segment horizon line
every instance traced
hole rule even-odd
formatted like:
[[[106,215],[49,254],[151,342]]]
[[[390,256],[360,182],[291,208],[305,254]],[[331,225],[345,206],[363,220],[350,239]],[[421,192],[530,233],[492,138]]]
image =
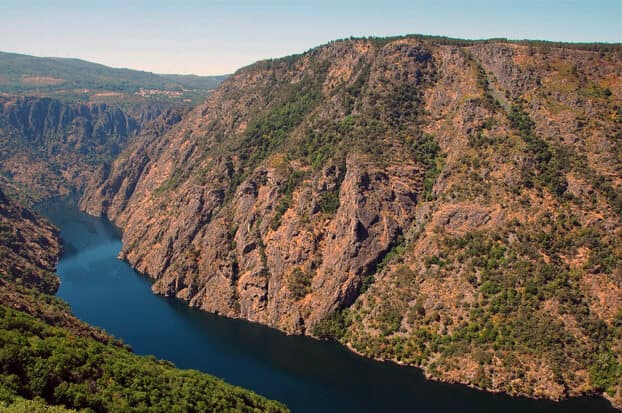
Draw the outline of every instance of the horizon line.
[[[77,60],[88,63],[103,66],[111,69],[124,70],[129,70],[163,76],[172,75],[206,77],[216,77],[229,76],[241,69],[263,61],[274,60],[303,54],[320,47],[322,47],[336,42],[354,40],[387,39],[393,39],[397,40],[412,37],[425,37],[433,39],[443,39],[455,41],[488,42],[497,41],[515,43],[527,42],[546,43],[553,45],[578,45],[587,46],[591,45],[616,46],[622,46],[622,41],[571,41],[528,38],[496,37],[483,37],[479,38],[455,37],[437,34],[419,33],[409,33],[407,34],[385,35],[354,35],[347,37],[338,38],[324,42],[301,51],[283,55],[262,58],[239,67],[229,73],[207,74],[174,72],[176,73],[166,73],[143,69],[121,66],[117,66],[77,56],[46,56],[17,51],[7,50],[0,50],[0,53],[11,54],[43,59]]]

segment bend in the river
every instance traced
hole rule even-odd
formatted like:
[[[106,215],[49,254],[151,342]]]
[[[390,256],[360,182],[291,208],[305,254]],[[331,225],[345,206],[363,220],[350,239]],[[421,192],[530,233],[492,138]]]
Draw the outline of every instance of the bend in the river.
[[[39,206],[39,210],[61,229],[65,252],[58,264],[61,285],[58,295],[69,303],[77,316],[89,323],[100,327],[131,345],[135,352],[169,360],[181,368],[192,368],[223,378],[230,383],[251,389],[270,398],[282,401],[295,412],[532,412],[597,412],[614,411],[603,398],[579,398],[558,403],[517,398],[474,390],[464,386],[447,384],[426,380],[419,369],[378,362],[360,357],[337,344],[318,341],[307,337],[288,336],[270,328],[240,320],[227,319],[189,308],[184,303],[151,294],[149,281],[137,273],[126,263],[117,259],[121,244],[119,231],[105,219],[93,217],[80,212],[72,200],[53,200]]]

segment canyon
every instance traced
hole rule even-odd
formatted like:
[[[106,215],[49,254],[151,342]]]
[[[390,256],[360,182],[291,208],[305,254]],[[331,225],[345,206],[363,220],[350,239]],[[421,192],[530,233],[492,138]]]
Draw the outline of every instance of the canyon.
[[[339,341],[361,355],[420,367],[431,378],[509,394],[555,399],[603,393],[618,407],[622,405],[622,50],[620,45],[561,44],[544,42],[472,41],[420,36],[339,40],[294,56],[257,62],[232,74],[194,108],[167,103],[122,107],[98,102],[71,104],[48,98],[1,97],[0,106],[3,188],[26,202],[77,191],[81,194],[80,207],[90,214],[107,217],[124,231],[120,257],[153,281],[154,293],[181,299],[190,306],[227,317],[242,318],[288,332]],[[54,229],[38,224],[50,239]]]

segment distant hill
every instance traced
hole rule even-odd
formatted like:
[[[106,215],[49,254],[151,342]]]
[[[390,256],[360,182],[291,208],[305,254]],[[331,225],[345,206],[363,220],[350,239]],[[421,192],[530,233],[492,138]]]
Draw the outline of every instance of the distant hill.
[[[224,80],[228,77],[228,75],[212,76],[184,75],[172,74],[162,74],[158,76],[168,80],[182,85],[186,88],[191,89],[200,89],[209,90],[214,89]]]
[[[40,57],[11,53],[0,52],[0,93],[23,95],[50,96],[71,101],[98,101],[159,100],[176,100],[190,102],[200,101],[227,76],[165,75],[161,75],[149,72],[128,69],[114,68],[78,59],[46,57]]]

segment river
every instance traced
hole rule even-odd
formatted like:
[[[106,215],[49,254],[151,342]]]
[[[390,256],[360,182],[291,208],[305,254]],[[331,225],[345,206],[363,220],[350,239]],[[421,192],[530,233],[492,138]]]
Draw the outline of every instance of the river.
[[[425,379],[419,369],[374,361],[355,355],[340,345],[297,336],[288,336],[274,329],[244,321],[216,316],[190,308],[178,300],[152,295],[150,288],[151,282],[116,257],[121,247],[120,232],[106,219],[93,217],[79,211],[74,200],[50,200],[37,208],[60,228],[65,251],[56,267],[62,283],[57,295],[68,302],[77,316],[88,323],[102,328],[131,346],[137,354],[150,354],[173,362],[179,368],[200,370],[284,403],[296,413],[313,412],[370,412],[565,412],[615,412],[604,399],[583,397],[558,403],[511,397],[479,391],[460,385],[445,384]]]

